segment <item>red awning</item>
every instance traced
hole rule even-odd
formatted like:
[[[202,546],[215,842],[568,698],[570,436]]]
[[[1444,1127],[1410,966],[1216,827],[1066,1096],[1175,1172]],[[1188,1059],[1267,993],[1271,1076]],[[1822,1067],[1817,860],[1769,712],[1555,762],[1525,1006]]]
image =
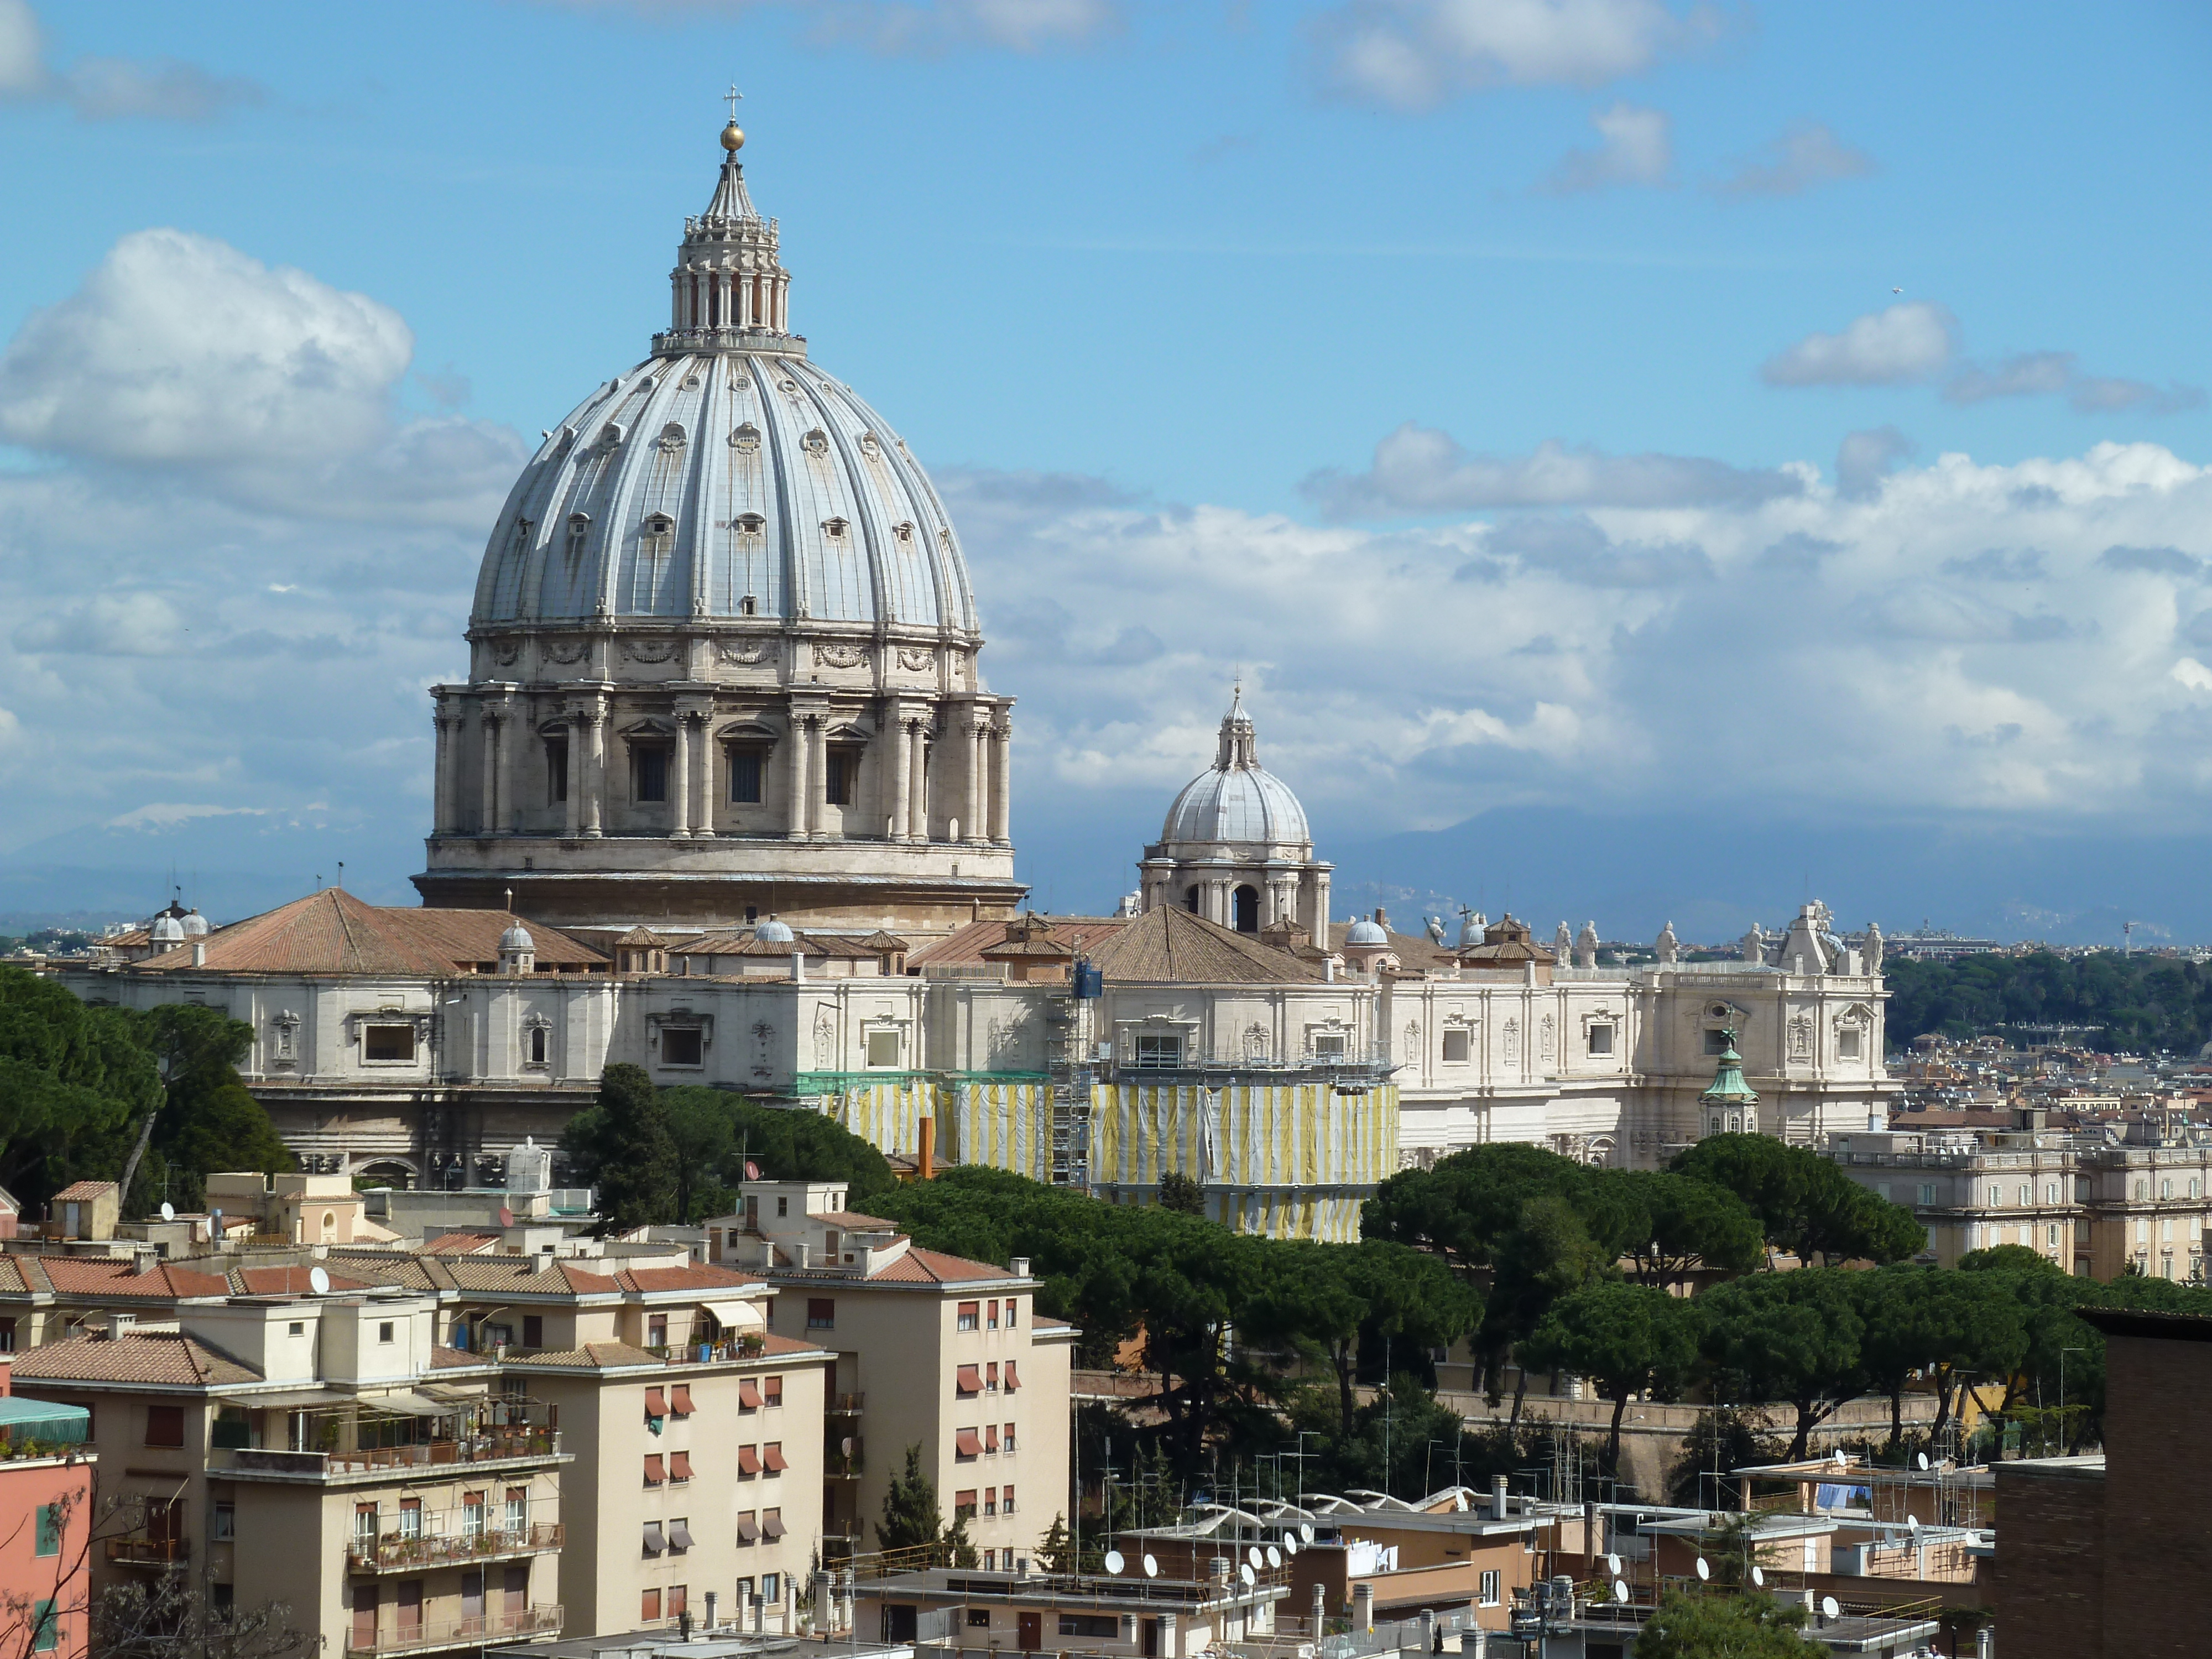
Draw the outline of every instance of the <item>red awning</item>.
[[[956,1440],[956,1449],[958,1455],[964,1457],[980,1456],[982,1449],[981,1442],[976,1431],[972,1429],[963,1429],[957,1431]]]
[[[758,1474],[762,1467],[757,1447],[750,1444],[739,1447],[739,1466],[741,1473],[747,1474]]]
[[[672,1407],[673,1414],[679,1417],[690,1416],[694,1409],[688,1384],[678,1384],[672,1387]]]
[[[645,1410],[647,1417],[657,1418],[668,1415],[666,1401],[664,1389],[659,1387],[648,1388]]]
[[[781,1473],[788,1468],[780,1443],[770,1443],[764,1448],[764,1460],[767,1469],[771,1472]]]
[[[758,1408],[763,1402],[757,1383],[753,1378],[740,1379],[740,1407],[748,1409]]]
[[[663,1455],[658,1454],[647,1454],[644,1459],[644,1480],[647,1486],[657,1486],[662,1484],[665,1480]]]
[[[688,1481],[694,1477],[689,1451],[678,1450],[670,1454],[670,1479],[678,1481]]]
[[[1003,1389],[1009,1393],[1018,1390],[1018,1385],[1015,1361],[1010,1359],[1005,1362],[1003,1376]]]
[[[957,1390],[962,1394],[975,1394],[981,1391],[982,1385],[980,1366],[973,1364],[958,1366],[957,1378]]]

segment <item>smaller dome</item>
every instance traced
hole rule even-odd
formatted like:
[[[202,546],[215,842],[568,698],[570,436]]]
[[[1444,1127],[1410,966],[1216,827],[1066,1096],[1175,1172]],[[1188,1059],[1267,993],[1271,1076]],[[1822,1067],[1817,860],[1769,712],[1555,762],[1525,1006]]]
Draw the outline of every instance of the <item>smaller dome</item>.
[[[534,952],[535,946],[532,936],[520,922],[517,921],[507,928],[501,936],[498,947],[501,953],[520,952]]]
[[[755,938],[757,943],[788,945],[796,942],[793,930],[787,925],[772,916],[757,925]]]
[[[1389,943],[1389,936],[1385,929],[1372,919],[1364,917],[1352,923],[1346,932],[1343,943],[1347,946],[1386,946]]]
[[[1311,836],[1305,813],[1290,787],[1259,765],[1254,724],[1241,705],[1241,687],[1221,725],[1216,764],[1182,788],[1170,807],[1160,838],[1165,843],[1310,844]]]
[[[157,945],[180,945],[185,938],[185,931],[179,917],[165,913],[155,919],[150,932],[151,942]]]
[[[210,925],[205,918],[195,908],[190,909],[181,920],[180,924],[184,936],[187,938],[206,937],[210,932]]]

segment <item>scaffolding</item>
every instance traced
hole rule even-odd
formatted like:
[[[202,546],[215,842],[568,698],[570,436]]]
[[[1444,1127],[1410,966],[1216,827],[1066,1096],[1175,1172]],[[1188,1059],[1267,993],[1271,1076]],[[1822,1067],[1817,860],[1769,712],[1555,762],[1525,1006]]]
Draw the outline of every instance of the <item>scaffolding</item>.
[[[1047,1000],[1045,1040],[1050,1115],[1050,1179],[1054,1186],[1086,1189],[1089,1183],[1089,1126],[1091,1102],[1097,1073],[1089,999],[1077,996],[1073,982],[1066,989],[1056,992]]]

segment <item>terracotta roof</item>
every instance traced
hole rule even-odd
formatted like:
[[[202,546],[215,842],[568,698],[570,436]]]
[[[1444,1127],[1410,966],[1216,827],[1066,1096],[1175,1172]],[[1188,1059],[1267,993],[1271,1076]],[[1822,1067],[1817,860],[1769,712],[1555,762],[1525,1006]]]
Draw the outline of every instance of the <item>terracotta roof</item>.
[[[47,1282],[57,1294],[106,1299],[117,1298],[169,1300],[191,1297],[222,1297],[231,1293],[228,1280],[221,1274],[204,1273],[166,1262],[144,1273],[135,1273],[130,1261],[47,1257],[40,1261]]]
[[[665,941],[653,931],[641,926],[635,926],[614,941],[616,945],[623,946],[656,948],[662,946]]]
[[[483,1366],[490,1363],[483,1356],[457,1349],[433,1344],[431,1367],[435,1370]]]
[[[88,1180],[75,1182],[54,1195],[53,1202],[89,1200],[118,1194],[118,1188],[116,1182]]]
[[[520,922],[532,933],[539,967],[604,968],[604,955],[544,923],[532,922],[504,909],[441,909],[373,907],[339,889],[331,888],[213,933],[205,939],[205,971],[449,976],[498,959],[498,939],[507,927]],[[156,955],[124,970],[133,973],[161,973],[192,968],[191,944]]]
[[[969,922],[945,937],[927,943],[908,956],[909,969],[929,966],[983,965],[985,948],[1005,943],[1008,924],[1004,919]],[[1092,950],[1131,924],[1129,919],[1116,917],[1054,916],[1047,919],[1054,933],[1079,951]]]
[[[821,1352],[821,1345],[817,1342],[767,1334],[763,1337],[764,1355],[787,1354]]]
[[[310,1281],[313,1267],[295,1266],[272,1267],[233,1267],[227,1277],[234,1293],[258,1296],[286,1295],[307,1295],[316,1291]],[[333,1273],[329,1276],[330,1289],[339,1291],[357,1291],[369,1288],[374,1280],[352,1279]]]
[[[422,1253],[435,1255],[471,1255],[485,1251],[502,1243],[501,1234],[471,1232],[450,1232],[427,1243],[421,1247]]]
[[[620,1288],[612,1276],[588,1272],[567,1261],[556,1261],[550,1270],[539,1271],[534,1257],[514,1256],[453,1258],[440,1264],[450,1276],[453,1286],[463,1291],[556,1295],[613,1295]]]
[[[817,1213],[809,1218],[837,1224],[848,1229],[869,1230],[896,1227],[896,1224],[884,1218],[856,1212],[841,1211]]]
[[[877,952],[908,951],[912,948],[908,940],[879,929],[857,942],[865,948]]]
[[[1312,963],[1176,907],[1162,906],[1132,921],[1092,951],[1092,961],[1109,981],[1161,983],[1310,983],[1321,977]]]
[[[763,1281],[756,1275],[749,1275],[722,1267],[694,1264],[683,1267],[625,1271],[616,1273],[614,1282],[624,1290],[642,1292],[678,1291],[732,1291],[759,1285]]]
[[[0,1293],[28,1293],[32,1288],[17,1266],[18,1258],[0,1255]]]
[[[350,1273],[370,1283],[425,1291],[451,1288],[450,1278],[434,1279],[425,1263],[410,1255],[395,1251],[332,1251],[331,1259],[346,1261]]]
[[[620,1342],[586,1343],[580,1348],[564,1351],[544,1351],[518,1357],[510,1354],[504,1362],[508,1367],[540,1365],[563,1368],[582,1367],[609,1368],[665,1364],[661,1357],[648,1351]]]
[[[139,1334],[116,1339],[82,1337],[41,1346],[15,1356],[12,1374],[20,1380],[111,1382],[192,1386],[220,1386],[263,1381],[262,1375],[192,1338],[175,1334]]]
[[[911,1246],[901,1257],[870,1275],[869,1282],[947,1283],[1008,1279],[1015,1277],[1009,1269]]]

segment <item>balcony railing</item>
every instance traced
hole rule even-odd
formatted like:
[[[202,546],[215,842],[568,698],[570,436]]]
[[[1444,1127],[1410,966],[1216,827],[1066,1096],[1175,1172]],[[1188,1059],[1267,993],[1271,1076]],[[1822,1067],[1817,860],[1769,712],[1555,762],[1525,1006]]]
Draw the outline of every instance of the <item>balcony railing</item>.
[[[364,1644],[357,1633],[349,1634],[344,1649],[346,1655],[386,1656],[474,1646],[504,1638],[558,1635],[562,1626],[563,1608],[557,1604],[533,1606],[516,1612],[491,1612],[471,1618],[394,1625],[377,1631],[372,1640]]]
[[[181,1565],[189,1559],[189,1540],[184,1537],[158,1538],[138,1535],[112,1536],[104,1541],[106,1560],[115,1564],[166,1567]]]
[[[825,1413],[831,1415],[859,1415],[863,1410],[864,1395],[860,1392],[832,1394],[825,1402]]]
[[[463,1564],[551,1552],[562,1547],[565,1536],[561,1522],[544,1522],[515,1528],[487,1529],[480,1532],[351,1540],[347,1551],[349,1571],[377,1572]]]
[[[210,1459],[209,1468],[242,1474],[256,1473],[322,1478],[560,1455],[560,1431],[544,1429],[494,1430],[458,1440],[442,1440],[393,1447],[337,1451],[300,1451],[253,1448],[217,1449]]]

